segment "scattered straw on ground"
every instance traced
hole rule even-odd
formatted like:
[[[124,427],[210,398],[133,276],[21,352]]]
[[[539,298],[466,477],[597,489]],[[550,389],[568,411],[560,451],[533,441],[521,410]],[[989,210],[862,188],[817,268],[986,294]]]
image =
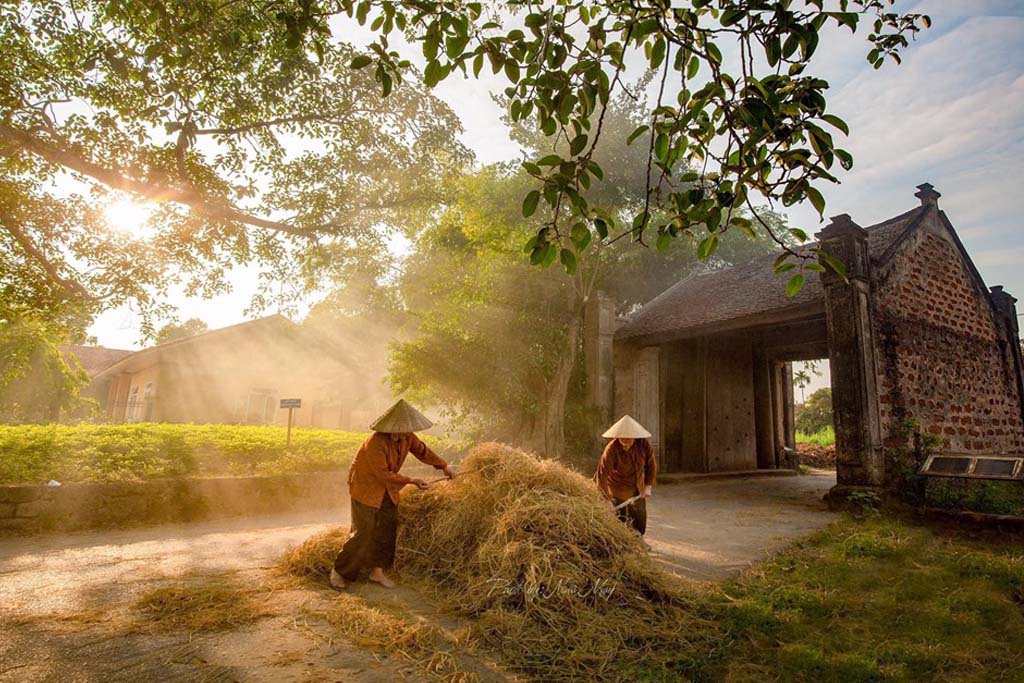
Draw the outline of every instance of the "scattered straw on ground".
[[[455,644],[449,641],[445,633],[435,625],[425,622],[412,623],[401,617],[379,608],[370,606],[362,598],[342,593],[335,604],[328,610],[313,611],[311,614],[326,621],[354,644],[388,654],[401,656],[416,664],[423,673],[433,679],[451,683],[477,683],[481,680],[478,674],[462,667],[453,648]]]
[[[279,568],[289,574],[301,577],[324,581],[328,580],[335,558],[349,535],[349,528],[345,526],[336,526],[311,537],[298,546],[290,549],[281,557],[278,563]]]
[[[139,626],[158,630],[217,631],[231,629],[275,614],[274,610],[268,605],[263,588],[245,586],[237,578],[226,576],[185,576],[172,583],[150,591],[141,596],[135,604],[135,610],[140,615]]]

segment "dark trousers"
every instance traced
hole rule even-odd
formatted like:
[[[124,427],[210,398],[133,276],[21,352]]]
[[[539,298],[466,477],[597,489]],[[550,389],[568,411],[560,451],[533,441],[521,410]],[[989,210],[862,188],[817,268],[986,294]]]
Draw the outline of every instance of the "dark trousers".
[[[647,522],[646,498],[641,498],[620,509],[616,510],[616,514],[620,520],[637,531],[641,535],[645,534]],[[617,506],[624,502],[625,499],[612,498],[613,504]]]
[[[345,580],[352,581],[358,578],[361,570],[378,567],[389,568],[394,562],[397,531],[397,507],[386,492],[383,502],[379,509],[351,500],[351,516],[352,520],[350,536],[335,559],[334,568]]]

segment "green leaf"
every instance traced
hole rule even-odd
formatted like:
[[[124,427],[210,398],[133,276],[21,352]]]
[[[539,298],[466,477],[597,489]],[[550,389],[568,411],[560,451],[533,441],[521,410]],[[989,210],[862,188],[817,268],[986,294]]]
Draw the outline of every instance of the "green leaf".
[[[809,238],[807,233],[803,230],[798,228],[790,228],[789,231],[791,235],[792,235],[801,243],[807,242]]]
[[[845,264],[840,260],[834,256],[824,251],[819,251],[819,255],[831,269],[845,281],[847,280]]]
[[[697,255],[700,260],[705,260],[714,253],[718,246],[718,233],[712,233],[703,239],[698,246]]]
[[[713,43],[709,42],[706,47],[708,55],[711,60],[717,64],[721,64],[722,60],[722,55],[718,47]]]
[[[545,268],[549,267],[555,260],[558,256],[560,250],[553,244],[549,244],[545,251],[540,265]]]
[[[578,222],[572,226],[570,238],[573,243],[580,252],[588,246],[592,238],[591,232],[587,228],[585,224],[581,222]]]
[[[531,190],[523,200],[522,211],[524,217],[528,218],[536,212],[540,197],[540,192],[537,190]]]
[[[424,71],[424,83],[430,88],[436,86],[440,79],[441,69],[440,61],[435,60],[430,60],[427,64]]]
[[[672,239],[670,234],[667,232],[662,232],[657,235],[656,246],[657,250],[662,252],[667,251],[671,244]]]
[[[780,61],[782,50],[781,42],[777,36],[773,36],[765,42],[765,51],[767,60],[770,66],[774,67]]]
[[[723,26],[730,26],[740,22],[745,15],[745,11],[740,9],[729,9],[722,12],[720,19],[720,21]]]
[[[794,297],[802,289],[805,279],[803,274],[798,273],[794,275],[787,281],[786,288],[786,293],[788,297]]]
[[[575,274],[577,267],[577,260],[575,255],[570,249],[562,248],[560,252],[560,259],[566,271],[570,275]]]
[[[446,40],[446,52],[449,58],[454,60],[460,57],[464,51],[469,41],[469,35],[455,35],[453,36],[449,36]]]
[[[515,61],[511,59],[505,62],[504,69],[506,76],[513,84],[517,84],[519,82],[520,74],[520,67]]]
[[[371,57],[364,55],[359,55],[352,59],[349,66],[353,69],[360,69],[372,63]]]
[[[839,158],[840,164],[844,170],[850,170],[853,166],[853,156],[847,151],[836,147],[834,150],[835,155]]]
[[[594,220],[594,226],[596,231],[602,240],[608,238],[608,226],[605,220],[598,218]]]
[[[849,128],[845,121],[838,117],[832,114],[823,114],[821,119],[844,133],[844,135],[849,135]]]
[[[656,139],[654,150],[656,158],[664,162],[667,158],[669,145],[669,137],[664,133],[659,133]]]
[[[634,130],[628,137],[626,142],[628,146],[633,143],[636,139],[645,133],[649,129],[649,125],[641,125]]]
[[[820,217],[824,217],[825,205],[825,200],[818,190],[813,187],[808,186],[806,190],[806,196],[818,212]]]
[[[555,154],[551,154],[545,156],[540,159],[537,163],[542,166],[554,166],[559,165],[562,161],[562,156]]]
[[[570,145],[570,153],[574,156],[580,154],[585,148],[588,141],[588,136],[584,134],[580,134],[573,139]]]

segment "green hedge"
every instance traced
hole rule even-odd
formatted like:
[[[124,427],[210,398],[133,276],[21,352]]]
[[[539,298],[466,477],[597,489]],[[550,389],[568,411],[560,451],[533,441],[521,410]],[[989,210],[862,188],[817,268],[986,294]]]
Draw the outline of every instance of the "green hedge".
[[[232,475],[264,475],[342,469],[347,467],[367,433],[319,429],[293,429],[291,449],[285,449],[286,429],[274,426],[206,425],[140,423],[111,425],[36,425],[0,426],[0,483],[95,481],[117,481],[167,477],[194,477]],[[448,444],[441,439],[426,437],[435,450],[447,450]]]

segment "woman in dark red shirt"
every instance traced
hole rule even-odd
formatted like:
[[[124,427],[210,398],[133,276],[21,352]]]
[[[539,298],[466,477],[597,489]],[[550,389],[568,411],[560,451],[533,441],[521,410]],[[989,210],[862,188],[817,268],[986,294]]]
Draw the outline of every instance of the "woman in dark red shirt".
[[[602,494],[616,507],[632,499],[630,503],[616,510],[618,517],[642,535],[646,532],[646,498],[650,497],[656,474],[656,462],[649,440],[651,433],[627,414],[602,435],[610,440],[598,464],[595,480]]]

